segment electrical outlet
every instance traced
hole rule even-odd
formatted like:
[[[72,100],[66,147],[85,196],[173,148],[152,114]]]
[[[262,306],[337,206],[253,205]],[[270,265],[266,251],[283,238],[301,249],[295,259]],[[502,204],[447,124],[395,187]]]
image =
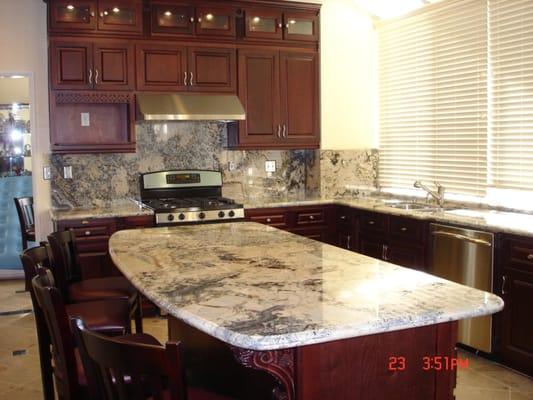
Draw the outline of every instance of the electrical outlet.
[[[81,113],[81,126],[84,127],[89,127],[90,125],[90,114],[88,113]]]
[[[64,179],[73,179],[73,177],[72,166],[64,166],[63,171],[63,175]]]
[[[236,169],[235,162],[231,161],[229,161],[228,164],[228,170],[230,171],[234,171]]]
[[[50,180],[51,178],[51,167],[49,166],[44,166],[43,169],[43,179],[46,180]]]
[[[276,161],[265,161],[265,171],[268,172],[272,173],[276,171]]]

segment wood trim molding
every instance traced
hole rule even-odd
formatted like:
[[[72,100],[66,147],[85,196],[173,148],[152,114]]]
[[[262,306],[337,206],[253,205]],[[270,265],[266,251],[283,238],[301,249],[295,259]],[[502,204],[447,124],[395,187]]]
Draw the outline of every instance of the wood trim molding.
[[[279,386],[273,390],[273,398],[277,400],[296,400],[294,375],[295,373],[295,349],[287,349],[267,351],[257,351],[231,346],[235,359],[245,366],[250,368],[267,372],[275,378]]]
[[[54,92],[56,104],[95,104],[93,103],[102,104],[120,104],[125,103],[130,104],[133,100],[133,93],[102,92],[88,92],[66,91]]]

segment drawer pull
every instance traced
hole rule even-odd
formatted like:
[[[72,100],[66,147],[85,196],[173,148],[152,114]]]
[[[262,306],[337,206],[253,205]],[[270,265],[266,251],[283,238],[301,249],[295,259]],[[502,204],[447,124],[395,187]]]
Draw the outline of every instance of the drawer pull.
[[[533,260],[533,254],[528,254],[526,258],[528,259],[526,260],[531,260],[529,261]]]
[[[502,277],[501,294],[503,295],[508,293],[505,291],[506,281],[507,280],[506,276],[502,276]]]
[[[268,223],[272,222],[271,218],[267,218],[266,221]]]
[[[400,231],[405,232],[407,231],[407,228],[406,227],[402,227],[401,229],[400,227]]]
[[[80,223],[85,225],[90,223],[88,222],[90,221],[85,220],[84,220]]]
[[[375,221],[371,220],[372,221],[368,221],[369,226],[370,225],[374,225],[375,223]]]
[[[347,217],[344,215],[343,215],[339,218],[342,220],[346,220]]]
[[[92,235],[91,234],[91,232],[89,231],[85,231],[85,235],[88,236]]]
[[[316,218],[312,215],[310,216],[309,217],[310,220],[314,220]]]

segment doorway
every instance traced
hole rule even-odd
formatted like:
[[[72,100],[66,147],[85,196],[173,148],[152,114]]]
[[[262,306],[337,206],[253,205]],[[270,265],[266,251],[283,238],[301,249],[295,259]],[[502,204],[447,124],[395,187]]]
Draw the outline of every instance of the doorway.
[[[9,279],[20,278],[24,276],[19,256],[22,251],[22,240],[19,221],[13,198],[18,197],[32,197],[32,158],[31,134],[32,130],[31,119],[30,90],[30,79],[26,76],[10,74],[0,75],[0,220],[0,279]],[[30,247],[35,244],[30,242]]]

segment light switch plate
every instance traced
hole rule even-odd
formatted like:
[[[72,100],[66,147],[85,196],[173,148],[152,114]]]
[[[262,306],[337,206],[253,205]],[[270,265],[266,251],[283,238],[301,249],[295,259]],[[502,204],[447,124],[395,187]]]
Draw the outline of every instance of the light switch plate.
[[[51,167],[49,166],[44,166],[43,169],[43,179],[46,180],[50,180],[51,178]]]
[[[81,126],[84,127],[89,127],[90,125],[90,114],[88,113],[81,113]]]
[[[73,179],[72,166],[64,166],[63,171],[64,180],[65,179]]]
[[[275,172],[276,170],[276,161],[265,161],[265,171],[268,172]]]

